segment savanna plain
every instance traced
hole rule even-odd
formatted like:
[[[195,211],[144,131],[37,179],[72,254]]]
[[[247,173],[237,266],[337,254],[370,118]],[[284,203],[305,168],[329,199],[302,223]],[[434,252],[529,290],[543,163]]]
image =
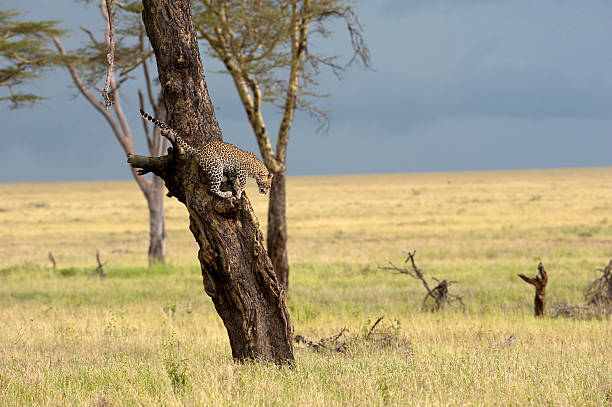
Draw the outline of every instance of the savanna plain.
[[[533,288],[517,277],[518,273],[534,276],[541,261],[549,273],[547,303],[584,303],[583,292],[612,258],[612,167],[556,170],[307,177],[293,177],[288,180],[290,283],[287,301],[295,334],[315,341],[335,335],[344,327],[348,342],[343,352],[295,344],[296,366],[281,368],[263,362],[234,364],[225,329],[203,289],[195,243],[189,231],[186,211],[176,200],[166,199],[167,264],[147,267],[148,226],[146,204],[133,182],[0,184],[0,406],[192,406],[209,405],[340,406],[393,405],[612,406],[612,324],[609,318],[580,319],[533,316]],[[423,310],[424,287],[409,276],[380,269],[390,261],[403,266],[406,250],[416,250],[416,262],[427,278],[454,280],[450,293],[463,296],[465,312],[452,308],[434,313]],[[267,197],[259,196],[250,181],[248,193],[265,233]],[[107,278],[100,279],[94,271],[98,249]],[[376,328],[377,340],[367,334],[376,319],[385,317]],[[52,251],[58,265],[54,272],[47,252]]]

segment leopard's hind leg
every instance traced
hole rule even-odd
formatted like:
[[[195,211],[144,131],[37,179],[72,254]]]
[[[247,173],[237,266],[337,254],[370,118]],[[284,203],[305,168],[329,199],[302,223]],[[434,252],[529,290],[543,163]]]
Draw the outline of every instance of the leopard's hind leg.
[[[223,180],[223,168],[221,165],[213,166],[210,168],[206,168],[203,163],[199,159],[199,163],[202,168],[205,168],[211,187],[211,192],[223,198],[228,198],[232,196],[232,191],[221,191],[220,187]]]
[[[247,178],[247,173],[244,169],[240,168],[239,168],[237,172],[237,174],[233,182],[234,189],[236,192],[237,199],[240,199],[242,194],[244,191],[246,186]]]

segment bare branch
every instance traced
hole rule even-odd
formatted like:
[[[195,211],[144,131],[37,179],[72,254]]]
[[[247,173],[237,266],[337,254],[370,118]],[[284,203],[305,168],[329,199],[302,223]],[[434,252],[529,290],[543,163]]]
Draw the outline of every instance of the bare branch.
[[[284,164],[286,163],[287,146],[295,112],[297,98],[299,86],[299,79],[302,68],[302,60],[303,56],[306,52],[308,37],[308,31],[311,20],[309,16],[311,5],[311,0],[305,0],[302,9],[298,10],[295,4],[292,5],[292,17],[290,26],[291,48],[291,63],[283,113],[279,128],[276,149],[276,156],[279,161]]]
[[[105,85],[102,93],[105,103],[105,107],[107,111],[114,102],[109,94],[112,78],[114,77],[113,68],[114,63],[115,43],[114,13],[113,4],[113,0],[101,0],[101,5],[102,13],[106,21],[106,30],[105,34],[106,40],[109,45],[109,51],[107,55],[108,70]]]
[[[138,175],[145,175],[150,172],[163,178],[172,159],[171,155],[166,155],[158,157],[152,157],[128,154],[128,162],[133,169],[138,169]]]
[[[523,274],[517,275],[526,282],[534,286],[535,288],[534,308],[535,316],[541,316],[545,315],[546,309],[545,304],[546,287],[548,279],[547,273],[544,268],[542,263],[540,262],[538,266],[538,272],[535,278],[528,277]]]
[[[349,61],[343,66],[341,70],[345,70],[356,62],[360,64],[365,69],[371,68],[371,54],[362,34],[363,28],[357,16],[351,7],[344,7],[330,10],[325,10],[313,18],[319,24],[315,29],[316,32],[324,36],[330,35],[323,25],[327,18],[342,18],[345,22],[353,50],[353,54]]]
[[[534,278],[530,278],[526,276],[523,274],[518,274],[518,276],[526,282],[530,284],[535,286],[537,284],[537,280]]]
[[[376,320],[370,329],[368,333],[365,337],[366,340],[370,337],[376,327],[384,318],[383,315]]]
[[[94,46],[98,46],[99,44],[99,43],[91,31],[92,30],[90,30],[83,26],[80,26],[81,30],[85,32],[89,37]]]
[[[52,262],[52,267],[54,272],[56,269],[56,261],[54,257],[54,256],[50,250],[48,253],[48,257],[51,262]]]
[[[330,336],[331,337],[322,338],[315,342],[301,335],[295,335],[294,340],[297,343],[301,343],[318,352],[324,349],[332,349],[337,352],[342,353],[346,351],[347,347],[347,339],[345,335],[349,330],[345,327],[340,330],[338,334]],[[339,341],[341,337],[345,337],[343,341]]]
[[[100,253],[98,249],[96,252],[96,256],[97,266],[95,270],[93,271],[96,272],[102,280],[103,279],[107,276],[106,275],[104,272],[103,267],[105,263],[102,263],[100,259]]]
[[[585,293],[585,297],[588,305],[606,305],[608,306],[612,305],[612,259],[604,269],[598,269],[603,275],[592,282],[587,289]]]
[[[155,102],[152,89],[152,84],[147,63],[145,58],[142,63],[143,67],[143,71],[145,78],[145,84],[149,101],[149,102],[153,108],[156,105]],[[144,30],[144,26],[141,24],[139,28],[139,45],[140,51],[144,53],[145,44],[144,37],[145,33]],[[145,110],[144,107],[140,106]]]
[[[85,85],[82,80],[74,65],[69,63],[65,65],[69,71],[73,81],[81,93],[90,103],[94,107],[102,114],[109,124],[116,138],[119,142],[124,150],[128,154],[134,154],[134,149],[131,137],[125,137],[130,132],[126,133],[121,129],[128,124],[124,121],[121,126],[117,122],[110,112],[92,93]],[[145,195],[150,191],[148,180],[142,177],[139,177],[136,171],[132,168],[132,175]],[[53,36],[52,39],[56,47],[61,55],[68,56],[61,42],[57,37]],[[120,107],[117,103],[114,108],[120,112]]]
[[[401,274],[406,274],[421,281],[427,292],[427,294],[423,300],[423,307],[425,307],[426,301],[430,297],[435,301],[432,310],[437,311],[441,309],[447,304],[458,303],[463,311],[465,311],[465,305],[462,300],[462,296],[450,294],[448,291],[448,287],[456,281],[439,280],[435,277],[431,278],[439,284],[432,289],[430,287],[422,272],[416,264],[415,259],[416,250],[412,252],[406,252],[407,256],[405,264],[410,261],[412,270],[397,266],[390,262],[389,263],[390,266],[384,267],[380,267],[380,269],[395,271]]]
[[[153,140],[152,140],[148,124],[148,122],[146,119],[142,118],[143,127],[148,148],[151,153],[152,153],[153,149]],[[138,90],[138,95],[139,99],[140,109],[144,111],[145,109],[144,102],[144,98],[141,90]]]

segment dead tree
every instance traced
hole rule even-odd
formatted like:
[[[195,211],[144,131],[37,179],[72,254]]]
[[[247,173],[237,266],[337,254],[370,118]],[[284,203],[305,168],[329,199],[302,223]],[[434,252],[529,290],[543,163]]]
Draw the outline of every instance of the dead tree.
[[[347,346],[349,339],[346,335],[348,328],[344,327],[335,335],[328,337],[322,338],[315,342],[301,335],[296,335],[294,339],[296,343],[301,343],[305,345],[311,349],[318,352],[325,349],[334,351],[339,353],[343,353],[347,350]]]
[[[541,316],[545,315],[545,303],[546,287],[548,279],[547,273],[544,268],[541,261],[538,266],[538,272],[535,278],[530,278],[521,273],[517,275],[526,282],[535,286],[535,290],[534,306],[535,312],[535,316]]]
[[[607,306],[612,305],[612,259],[604,269],[598,269],[603,275],[592,282],[585,292],[585,297],[588,305],[600,305]]]
[[[104,279],[106,276],[106,275],[103,269],[104,263],[101,262],[100,257],[100,253],[98,249],[96,252],[96,256],[97,266],[95,270],[93,271],[99,275],[100,279]]]
[[[427,293],[423,301],[423,308],[425,308],[427,300],[432,297],[434,303],[431,309],[433,311],[437,311],[443,308],[447,304],[458,303],[463,311],[466,309],[461,296],[450,294],[448,290],[449,286],[458,282],[443,280],[441,281],[434,277],[431,278],[438,284],[432,289],[431,289],[421,270],[416,266],[415,259],[416,249],[412,252],[406,252],[407,256],[405,263],[406,265],[410,261],[412,270],[410,270],[404,267],[399,267],[389,261],[389,266],[385,267],[381,267],[381,269],[395,271],[401,274],[406,274],[421,281]]]
[[[53,271],[56,271],[56,261],[54,257],[54,256],[50,250],[48,253],[48,257],[49,259],[52,263],[52,267]]]
[[[255,213],[245,193],[240,200],[223,198],[211,193],[210,185],[199,166],[196,157],[184,155],[175,145],[164,157],[129,156],[127,161],[143,175],[151,172],[161,177],[169,191],[169,196],[173,196],[186,206],[190,219],[190,229],[199,246],[198,260],[200,261],[205,291],[211,298],[227,330],[233,356],[237,361],[259,358],[282,364],[293,363],[292,333],[288,312],[285,305],[285,291],[279,283],[263,244],[264,240]],[[143,0],[143,21],[156,57],[159,78],[168,114],[168,123],[190,145],[197,148],[210,141],[222,141],[222,136],[206,86],[189,0]]]

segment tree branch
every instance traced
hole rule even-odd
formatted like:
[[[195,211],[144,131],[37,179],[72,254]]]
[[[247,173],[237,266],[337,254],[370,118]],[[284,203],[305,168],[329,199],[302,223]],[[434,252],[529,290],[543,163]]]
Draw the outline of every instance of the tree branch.
[[[114,77],[113,68],[114,64],[115,42],[114,13],[113,5],[113,0],[101,0],[101,9],[107,24],[106,27],[105,37],[109,50],[107,57],[108,68],[106,81],[102,93],[102,95],[105,101],[105,108],[108,110],[114,101],[109,94],[109,90]]]
[[[156,157],[143,156],[139,155],[128,154],[128,162],[132,168],[137,169],[138,175],[145,175],[148,173],[152,173],[160,177],[164,177],[172,160],[172,156],[167,155]]]
[[[462,296],[450,294],[448,291],[448,287],[457,281],[438,280],[435,276],[431,278],[439,284],[432,289],[430,287],[423,274],[416,264],[415,259],[416,250],[412,252],[406,252],[408,257],[406,258],[405,263],[411,262],[412,271],[402,267],[402,268],[395,266],[391,261],[388,267],[379,267],[382,269],[395,271],[402,274],[406,274],[421,281],[427,292],[426,296],[423,300],[423,308],[429,296],[433,299],[435,303],[432,310],[441,310],[447,303],[450,304],[454,301],[460,304],[462,310],[465,311],[465,304],[463,303]]]
[[[92,30],[90,30],[83,26],[80,26],[81,30],[85,32],[89,37],[91,41],[94,46],[98,46],[99,44],[99,43],[96,39],[91,31]]]
[[[99,101],[85,85],[73,64],[69,63],[65,65],[69,72],[75,84],[81,93],[90,103],[94,107],[102,114],[109,124],[116,138],[119,142],[123,149],[128,154],[133,154],[134,152],[133,144],[131,142],[131,137],[128,141],[120,126],[103,104]],[[148,180],[142,177],[139,177],[136,171],[132,168],[131,172],[133,176],[143,193],[147,195],[150,191]],[[54,35],[52,39],[59,53],[64,56],[68,56],[60,40]]]
[[[223,62],[232,77],[242,103],[245,109],[247,116],[255,134],[261,154],[265,164],[273,173],[277,173],[283,170],[284,166],[277,158],[272,147],[263,118],[261,111],[261,93],[255,82],[249,75],[244,66],[237,64],[232,57],[233,55],[228,47],[222,27],[217,26],[215,29],[217,39],[216,46],[213,48]],[[249,92],[250,88],[254,95]]]
[[[148,68],[145,58],[142,63],[143,67],[143,71],[145,78],[145,84],[149,101],[149,102],[153,108],[156,105],[155,102],[152,89],[152,85]],[[144,52],[144,28],[142,23],[139,28],[139,47],[141,52]]]
[[[522,274],[517,275],[526,282],[534,286],[535,287],[534,310],[536,316],[541,316],[545,315],[545,303],[546,287],[548,279],[548,275],[544,268],[542,263],[540,262],[538,266],[538,272],[535,278],[530,278]]]
[[[276,149],[276,157],[282,164],[286,164],[286,157],[289,135],[295,112],[297,97],[299,86],[299,78],[302,65],[302,58],[306,50],[308,34],[308,30],[311,20],[310,14],[311,0],[304,0],[304,5],[299,12],[295,3],[292,6],[292,18],[290,26],[291,34],[291,50],[292,54],[288,85],[286,92],[282,119],[279,128]]]
[[[142,117],[143,118],[141,118],[146,139],[148,148],[150,153],[153,154],[153,140],[152,140],[148,124],[148,121]],[[144,100],[144,98],[141,90],[139,88],[138,93],[140,108],[143,111],[145,111]]]

